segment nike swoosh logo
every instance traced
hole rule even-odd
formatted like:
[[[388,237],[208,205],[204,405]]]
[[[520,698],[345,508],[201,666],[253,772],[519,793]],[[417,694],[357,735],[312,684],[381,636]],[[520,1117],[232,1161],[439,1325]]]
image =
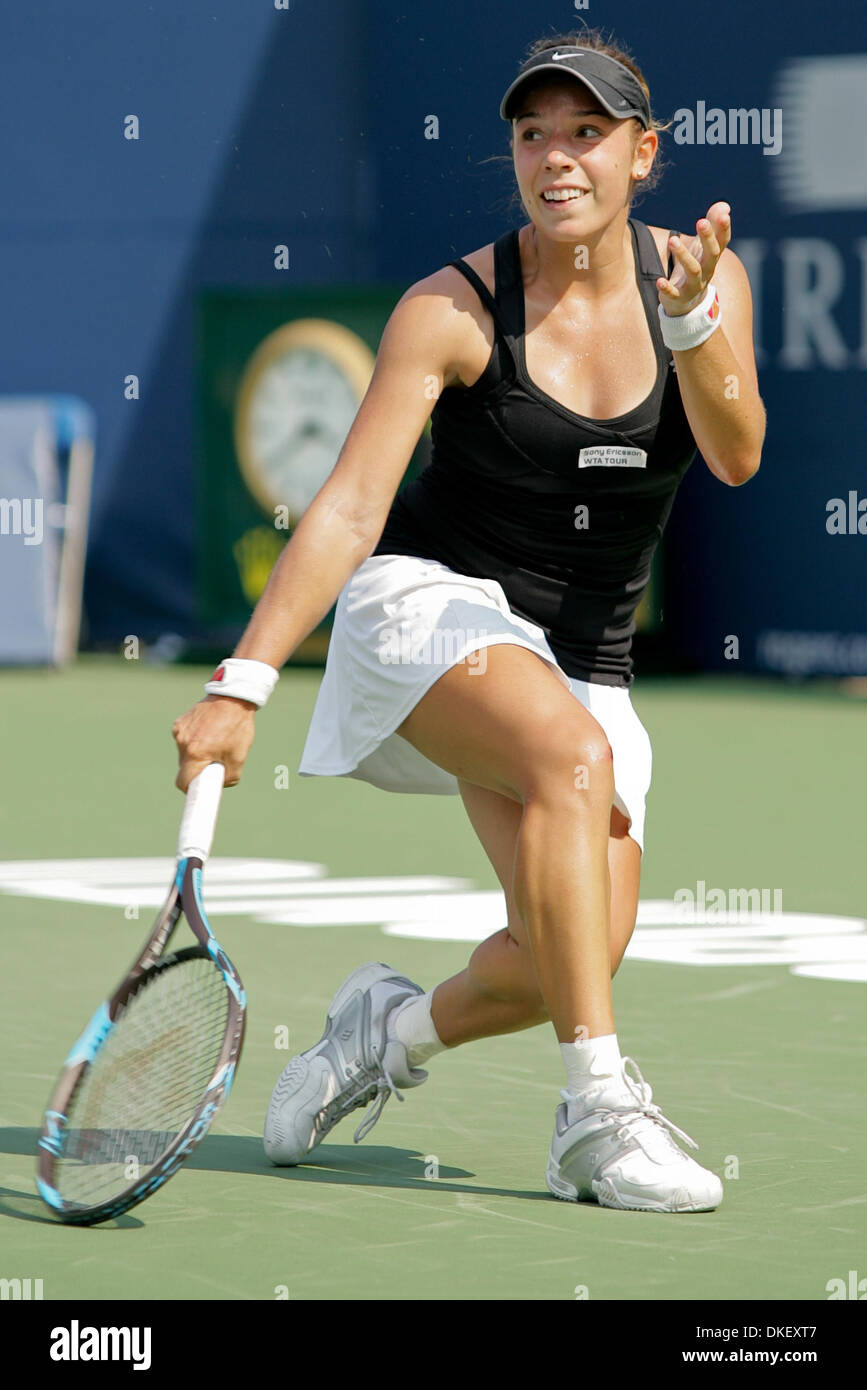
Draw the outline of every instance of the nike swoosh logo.
[[[556,52],[551,55],[553,60],[576,58],[583,56],[582,54],[572,53],[562,53]]]

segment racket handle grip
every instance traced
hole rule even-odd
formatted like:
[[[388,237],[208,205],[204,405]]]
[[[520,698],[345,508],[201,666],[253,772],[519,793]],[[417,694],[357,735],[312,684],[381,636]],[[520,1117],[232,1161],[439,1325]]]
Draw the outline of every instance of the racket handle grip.
[[[190,782],[186,795],[186,802],[181,824],[178,843],[178,860],[194,856],[205,862],[210,853],[225,776],[225,766],[221,763],[211,763]]]

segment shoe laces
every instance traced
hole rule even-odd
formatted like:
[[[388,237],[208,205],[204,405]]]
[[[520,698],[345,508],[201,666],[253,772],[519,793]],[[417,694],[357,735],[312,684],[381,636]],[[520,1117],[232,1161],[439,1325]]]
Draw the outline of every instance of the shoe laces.
[[[378,1095],[379,1099],[377,1108],[362,1121],[354,1135],[354,1142],[359,1143],[378,1121],[391,1094],[395,1095],[399,1101],[403,1102],[405,1098],[397,1088],[388,1072],[383,1068],[374,1088],[364,1105]]]
[[[677,1126],[664,1115],[658,1105],[652,1103],[652,1091],[650,1085],[645,1080],[636,1062],[630,1057],[623,1057],[622,1078],[627,1088],[636,1101],[635,1111],[630,1113],[621,1124],[619,1132],[625,1136],[639,1137],[641,1129],[649,1122],[662,1127],[682,1140],[695,1150],[700,1146],[683,1130]],[[634,1070],[637,1077],[631,1077],[625,1069],[628,1062]]]
[[[378,1121],[388,1099],[392,1093],[402,1102],[405,1098],[397,1088],[387,1070],[381,1067],[371,1067],[359,1070],[342,1094],[323,1108],[315,1118],[314,1125],[317,1132],[324,1135],[341,1119],[353,1110],[366,1106],[378,1096],[379,1100],[378,1107],[362,1121],[354,1135],[354,1142],[359,1143]]]

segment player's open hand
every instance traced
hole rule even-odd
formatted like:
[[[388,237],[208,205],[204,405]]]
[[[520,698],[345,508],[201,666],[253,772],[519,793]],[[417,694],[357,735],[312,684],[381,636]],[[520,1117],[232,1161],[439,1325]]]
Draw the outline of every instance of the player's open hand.
[[[675,261],[671,278],[659,277],[656,282],[660,302],[666,315],[673,317],[685,315],[702,300],[720,257],[731,239],[731,208],[727,202],[719,201],[710,206],[706,218],[699,219],[696,225],[697,236],[689,247],[675,234],[670,235],[669,242]]]
[[[174,784],[185,793],[191,780],[211,762],[222,762],[226,770],[224,786],[231,787],[239,782],[243,766],[254,737],[254,718],[257,707],[250,702],[224,696],[208,695],[175,721],[172,732],[178,747],[180,767]]]

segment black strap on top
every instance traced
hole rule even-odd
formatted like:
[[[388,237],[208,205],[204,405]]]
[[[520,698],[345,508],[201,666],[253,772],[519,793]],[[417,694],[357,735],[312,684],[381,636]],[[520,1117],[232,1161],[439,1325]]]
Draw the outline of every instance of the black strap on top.
[[[655,240],[647,225],[635,219],[629,219],[629,223],[637,239],[638,250],[639,272],[642,277],[654,280],[664,273]],[[673,258],[669,252],[669,274]]]
[[[524,316],[523,275],[520,254],[519,229],[504,232],[494,244],[495,295],[491,293],[477,272],[460,257],[447,263],[459,270],[472,285],[491,314],[498,332],[507,345],[515,374],[517,374],[517,340],[522,331]],[[663,345],[657,312],[658,298],[655,281],[664,272],[654,238],[646,224],[634,219],[628,219],[635,246],[640,290],[650,310],[651,331],[657,345],[671,361],[671,352]],[[672,274],[673,256],[670,252],[666,279]]]
[[[494,244],[495,298],[490,292],[478,274],[461,258],[447,263],[458,269],[473,286],[492,316],[500,342],[504,344],[511,360],[510,378],[514,380],[517,375],[516,339],[520,331],[520,301],[517,296],[523,294],[517,238],[518,232],[505,232]],[[517,257],[518,275],[516,279],[513,257]],[[514,253],[509,247],[514,237]]]
[[[672,352],[664,345],[658,311],[659,301],[656,280],[664,273],[655,240],[647,225],[634,219],[629,219],[629,224],[636,239],[638,263],[639,287],[648,312],[652,336],[658,351],[662,353],[671,368],[673,364]],[[671,275],[673,256],[670,251],[666,279]]]
[[[463,259],[460,258],[447,263],[460,271],[473,286],[499,326],[499,310],[496,302],[485,284],[475,270]]]

